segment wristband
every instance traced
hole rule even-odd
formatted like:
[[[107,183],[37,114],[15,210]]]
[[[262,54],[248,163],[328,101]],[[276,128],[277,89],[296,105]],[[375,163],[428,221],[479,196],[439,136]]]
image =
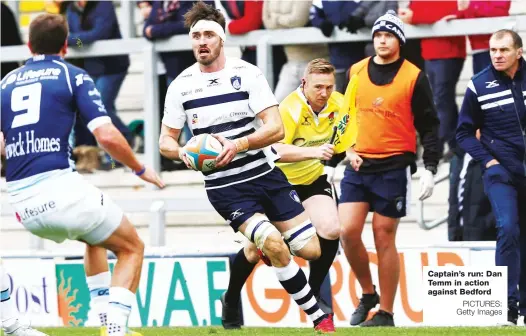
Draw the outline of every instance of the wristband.
[[[144,165],[143,168],[139,171],[135,172],[134,171],[135,175],[140,176],[146,171],[146,167]]]
[[[248,138],[245,136],[246,137],[239,138],[234,141],[238,153],[242,152],[246,152],[248,150],[249,146]]]

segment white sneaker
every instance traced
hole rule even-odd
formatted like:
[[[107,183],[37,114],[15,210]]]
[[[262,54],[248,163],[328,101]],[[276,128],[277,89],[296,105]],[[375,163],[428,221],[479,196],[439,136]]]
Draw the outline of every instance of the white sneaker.
[[[15,324],[8,329],[5,330],[6,335],[15,336],[50,336],[46,334],[30,327],[31,326],[22,325],[18,320]]]

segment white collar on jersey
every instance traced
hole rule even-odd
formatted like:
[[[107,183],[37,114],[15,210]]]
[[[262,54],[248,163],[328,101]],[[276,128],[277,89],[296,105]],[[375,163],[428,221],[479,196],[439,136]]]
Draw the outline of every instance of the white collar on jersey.
[[[208,20],[200,20],[192,26],[189,33],[191,39],[194,32],[198,32],[211,31],[218,35],[225,43],[226,39],[226,35],[224,30],[220,24],[214,21]]]

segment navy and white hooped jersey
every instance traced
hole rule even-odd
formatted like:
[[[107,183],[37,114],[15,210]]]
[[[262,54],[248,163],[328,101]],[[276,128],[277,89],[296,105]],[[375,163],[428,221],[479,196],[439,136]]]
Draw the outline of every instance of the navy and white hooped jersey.
[[[5,139],[6,165],[6,177],[9,193],[15,193],[59,172],[72,170],[70,162],[70,136],[75,123],[77,110],[91,131],[104,124],[111,122],[92,79],[85,71],[66,62],[60,56],[50,55],[38,55],[29,59],[25,65],[9,73],[1,82],[1,130]]]
[[[262,126],[262,121],[257,118],[258,113],[278,103],[263,74],[258,67],[239,59],[227,57],[224,69],[211,73],[204,73],[200,71],[199,64],[196,63],[181,73],[170,85],[166,94],[163,122],[166,126],[176,129],[182,129],[186,121],[194,135],[205,134],[220,134],[231,140],[249,135]],[[250,180],[266,174],[274,168],[274,161],[280,157],[268,146],[264,148],[237,154],[231,163],[224,167],[204,174],[205,178],[205,189],[211,189],[220,188]]]

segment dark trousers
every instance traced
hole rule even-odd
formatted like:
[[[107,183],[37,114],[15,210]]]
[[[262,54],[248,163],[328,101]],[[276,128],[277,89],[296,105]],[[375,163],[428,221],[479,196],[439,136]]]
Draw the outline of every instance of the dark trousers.
[[[440,121],[439,136],[441,148],[443,148],[444,144],[448,143],[450,149],[453,151],[456,147],[455,132],[458,119],[458,108],[456,102],[456,86],[462,70],[464,62],[464,58],[456,58],[452,59],[447,59],[425,60],[425,70],[430,82],[438,115]]]
[[[485,171],[483,177],[484,189],[490,201],[492,209],[496,219],[497,233],[497,240],[495,260],[496,266],[507,266],[508,272],[508,307],[517,308],[518,302],[521,315],[526,315],[526,178],[519,181],[510,174],[505,168],[500,165],[494,165]]]
[[[121,73],[92,77],[96,87],[101,95],[101,99],[106,109],[108,115],[111,119],[113,124],[123,135],[130,144],[133,140],[133,136],[128,128],[117,114],[115,103],[119,92],[127,73]],[[82,118],[78,117],[74,128],[76,141],[76,146],[82,145],[97,146],[97,143],[94,137],[87,127],[86,122]]]
[[[449,204],[448,213],[448,241],[462,241],[463,239],[462,228],[460,224],[460,211],[458,193],[459,186],[460,180],[460,176],[463,165],[464,160],[464,156],[454,155],[450,162],[450,168],[449,183],[450,183],[448,203]]]
[[[480,163],[473,160],[468,154],[459,156],[455,154],[450,162],[450,187],[449,204],[448,227],[450,241],[496,241],[496,232],[495,217],[491,209],[491,205],[488,198],[484,192],[484,187],[482,181],[482,169]]]

